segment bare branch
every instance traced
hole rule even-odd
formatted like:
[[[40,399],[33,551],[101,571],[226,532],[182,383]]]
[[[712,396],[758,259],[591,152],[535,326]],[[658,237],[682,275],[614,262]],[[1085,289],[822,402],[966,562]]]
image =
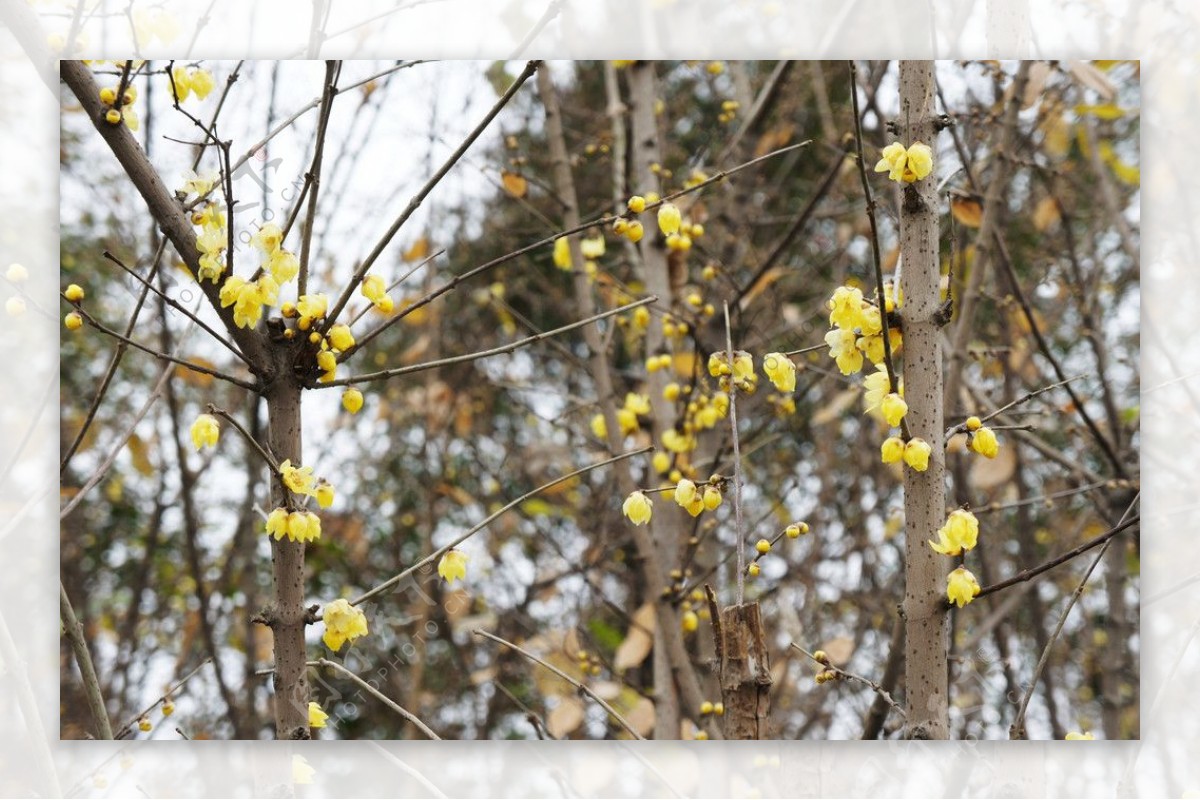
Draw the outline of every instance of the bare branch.
[[[518,653],[527,659],[547,669],[599,704],[609,715],[635,739],[640,740],[644,739],[630,724],[627,720],[618,713],[592,689],[588,686],[574,679],[559,669],[524,649],[494,634],[478,629],[474,629],[473,634],[487,638],[500,644]]]
[[[362,689],[366,691],[415,726],[431,740],[442,740],[439,736],[417,717],[386,696],[343,665],[327,659],[321,658],[316,661],[308,662],[308,666],[317,666],[331,668],[347,677]]]

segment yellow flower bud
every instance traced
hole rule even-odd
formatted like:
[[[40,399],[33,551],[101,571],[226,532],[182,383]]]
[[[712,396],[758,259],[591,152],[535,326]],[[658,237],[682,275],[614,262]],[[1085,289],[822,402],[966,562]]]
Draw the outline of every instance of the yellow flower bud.
[[[665,203],[659,208],[657,217],[660,230],[665,236],[669,236],[678,232],[682,222],[682,217],[679,208],[672,203]]]
[[[625,499],[622,510],[625,516],[636,525],[646,524],[651,518],[653,509],[652,502],[640,491],[635,491]]]
[[[703,495],[703,503],[705,508],[711,511],[719,507],[722,501],[721,491],[714,486],[709,485],[705,487]]]
[[[116,99],[116,90],[111,87],[103,87],[99,93],[100,101],[105,105],[110,106],[114,104]]]
[[[83,318],[78,312],[69,312],[64,318],[64,325],[68,330],[75,331],[82,327],[84,323]]]
[[[984,426],[975,431],[971,438],[971,448],[976,452],[988,458],[995,458],[998,453],[998,442],[995,432],[990,428]]]
[[[116,125],[120,123],[122,119],[122,115],[121,112],[115,109],[111,109],[105,113],[105,120],[112,125]]]
[[[69,301],[73,303],[77,303],[83,300],[86,297],[84,289],[77,284],[71,283],[64,292],[64,297]]]
[[[886,464],[899,462],[903,459],[905,452],[905,445],[902,439],[893,436],[885,440],[881,447],[881,456],[882,462]]]
[[[903,456],[905,463],[915,470],[922,472],[927,470],[932,449],[929,444],[922,439],[918,438],[913,438],[905,445],[904,456]]]
[[[687,611],[682,616],[681,621],[681,625],[684,632],[689,633],[695,632],[699,626],[699,619],[697,615],[694,611]]]
[[[978,430],[982,426],[982,422],[978,416],[969,416],[964,423],[967,430],[973,432]]]
[[[351,414],[357,414],[363,405],[364,399],[361,391],[353,388],[349,388],[343,393],[342,400],[343,407]]]
[[[756,542],[755,547],[756,551],[760,554],[767,554],[771,549],[771,544],[766,538],[761,538]]]
[[[625,234],[626,236],[631,242],[636,243],[640,241],[644,235],[644,227],[640,221],[634,220],[630,222]]]
[[[627,208],[634,213],[642,213],[645,209],[647,203],[645,198],[638,195],[633,195],[627,202]]]

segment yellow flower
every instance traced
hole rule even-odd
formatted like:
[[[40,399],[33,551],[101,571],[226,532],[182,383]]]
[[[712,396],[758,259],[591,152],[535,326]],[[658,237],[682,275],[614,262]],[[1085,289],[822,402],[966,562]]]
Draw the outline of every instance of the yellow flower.
[[[938,543],[928,539],[928,543],[934,551],[946,555],[956,556],[975,547],[977,543],[979,528],[977,518],[970,512],[963,509],[957,509],[950,514],[946,522],[938,531]]]
[[[1064,740],[1094,740],[1094,735],[1090,732],[1069,732],[1064,738]]]
[[[251,245],[263,251],[266,255],[270,255],[276,252],[281,247],[283,236],[282,230],[277,224],[271,223],[266,223],[260,227],[251,238]]]
[[[980,454],[988,458],[994,458],[998,453],[998,442],[995,432],[990,428],[984,426],[973,432],[971,439],[971,449]]]
[[[681,618],[681,626],[683,631],[687,633],[695,632],[699,626],[699,616],[693,611],[689,610],[684,613]]]
[[[752,563],[748,566],[747,571],[748,575],[753,578],[760,575],[761,571],[760,565],[756,563]]]
[[[981,588],[975,577],[971,572],[960,566],[948,574],[947,583],[947,596],[949,601],[956,604],[961,608],[972,601],[976,595],[980,592]]]
[[[105,115],[105,120],[112,125],[116,125],[120,123],[122,119],[122,115],[121,112],[115,109],[109,109]]]
[[[875,306],[868,303],[864,303],[862,309],[859,327],[861,333],[865,336],[872,336],[882,334],[882,321],[879,309]]]
[[[881,455],[882,463],[896,463],[902,460],[906,450],[904,442],[898,437],[893,436],[885,440],[881,446]]]
[[[651,518],[653,508],[652,503],[641,491],[635,491],[628,496],[623,504],[623,514],[636,525],[646,524]]]
[[[344,324],[336,324],[328,332],[328,338],[331,345],[336,351],[345,352],[355,345],[355,340],[349,327]]]
[[[662,451],[657,451],[652,458],[652,466],[659,475],[665,473],[669,470],[671,463],[671,457],[666,453]]]
[[[830,324],[850,332],[861,325],[863,312],[863,296],[860,289],[840,285],[835,291],[827,304],[830,310],[829,320]]]
[[[342,394],[342,405],[350,414],[357,414],[363,405],[363,394],[358,390],[353,388],[349,388]]]
[[[220,427],[217,419],[208,414],[200,414],[193,423],[190,430],[192,440],[196,450],[200,450],[204,446],[215,446],[219,440]]]
[[[756,542],[755,547],[756,551],[760,554],[765,554],[769,553],[771,546],[770,542],[765,538],[761,538]]]
[[[394,309],[394,301],[389,295],[384,295],[375,305],[376,310],[383,314],[391,314]]]
[[[639,416],[644,416],[651,413],[651,406],[648,396],[635,393],[627,393],[624,403],[624,408],[633,412]]]
[[[834,358],[840,371],[845,375],[851,375],[861,370],[863,363],[863,354],[856,346],[856,336],[853,331],[844,329],[835,329],[826,333],[824,338],[830,349],[830,357]]]
[[[283,482],[289,490],[297,494],[310,495],[314,493],[314,484],[313,467],[297,467],[292,465],[289,459],[278,465]]]
[[[300,511],[295,511],[288,514],[287,533],[289,541],[307,542],[319,539],[321,535],[320,518],[310,512]]]
[[[590,422],[590,427],[592,434],[598,439],[607,440],[607,428],[605,416],[601,413],[593,416]]]
[[[667,429],[661,436],[662,443],[667,450],[674,453],[685,453],[695,449],[697,442],[696,438],[688,434],[682,434],[673,429]]]
[[[149,719],[145,717],[141,717],[138,721],[138,725],[139,729],[143,732],[148,732],[152,729],[152,725]]]
[[[929,444],[920,438],[914,438],[909,440],[905,446],[904,455],[903,457],[906,464],[917,471],[922,472],[927,470],[932,449]]]
[[[616,416],[622,436],[626,436],[638,430],[638,421],[635,412],[627,408],[617,409]]]
[[[438,575],[452,585],[456,579],[466,580],[466,563],[468,559],[467,555],[461,551],[453,548],[446,551],[442,556],[439,562],[438,569]]]
[[[571,255],[568,241],[566,237],[560,237],[554,240],[553,257],[553,262],[556,267],[567,272],[571,269],[572,265]]]
[[[318,703],[310,701],[308,705],[308,724],[310,728],[322,728],[326,727],[326,722],[328,718],[328,714],[324,711]]]
[[[675,489],[674,496],[675,502],[680,506],[686,508],[697,497],[697,488],[694,482],[688,479],[684,479],[679,481]]]
[[[678,207],[671,203],[664,203],[658,210],[657,218],[660,231],[666,236],[678,233],[682,223],[682,218],[681,213]]]
[[[967,430],[973,432],[979,430],[982,425],[982,422],[978,416],[970,416],[965,421],[965,426]]]
[[[322,350],[317,353],[316,358],[316,363],[321,370],[327,373],[336,370],[337,362],[336,357],[332,351],[328,350]]]
[[[172,715],[175,709],[174,702],[168,697],[160,708],[164,717],[168,717]]]
[[[864,396],[864,413],[869,413],[880,407],[884,396],[890,393],[890,384],[889,375],[885,364],[877,364],[875,372],[869,374],[864,378],[863,383],[865,389]],[[900,395],[904,394],[901,388]]]
[[[64,292],[64,297],[70,302],[77,303],[83,300],[86,295],[82,287],[76,284],[71,283]]]
[[[932,150],[925,144],[917,142],[906,149],[900,142],[894,142],[883,149],[880,160],[873,169],[877,172],[888,172],[890,180],[910,183],[927,177],[932,171]]]
[[[631,212],[640,214],[645,210],[646,204],[646,200],[644,197],[637,195],[633,195],[627,202],[627,207]]]
[[[775,352],[764,355],[763,364],[764,372],[778,391],[783,392],[793,392],[796,387],[796,368],[793,362],[784,354]]]
[[[907,404],[903,398],[897,393],[889,393],[881,400],[881,410],[884,417],[890,426],[894,427],[900,424],[907,412],[908,408]]]
[[[323,318],[327,312],[328,306],[328,298],[325,294],[319,293],[313,294],[306,294],[299,297],[296,304],[297,312],[303,317],[309,317],[313,319]]]
[[[386,293],[386,285],[384,280],[380,275],[374,274],[365,276],[360,286],[360,293],[367,299],[376,304]]]
[[[75,331],[82,327],[84,323],[82,315],[73,311],[64,316],[64,325],[68,330]]]
[[[268,516],[266,523],[266,532],[277,540],[281,540],[288,533],[289,513],[285,508],[275,508]]]
[[[326,605],[323,610],[322,617],[326,628],[322,638],[328,648],[337,652],[347,642],[368,634],[367,620],[361,609],[353,606],[345,599],[339,599]]]
[[[215,86],[215,80],[211,72],[200,68],[194,68],[189,71],[189,81],[191,90],[200,100],[204,100],[209,94]]]
[[[711,511],[716,509],[722,503],[722,496],[720,490],[714,486],[710,485],[705,487],[703,495],[703,503],[705,508]]]
[[[116,100],[116,90],[111,87],[105,87],[100,90],[99,96],[101,103],[107,106],[112,106]]]
[[[184,181],[182,188],[185,193],[200,196],[206,195],[210,192],[220,179],[220,173],[216,171],[206,171],[200,174],[189,168],[183,174]]]
[[[785,530],[785,533],[788,538],[795,539],[803,534],[807,534],[810,530],[808,524],[804,522],[790,524]]]
[[[175,98],[180,102],[184,101],[190,96],[191,90],[191,85],[188,73],[188,68],[183,66],[177,66],[172,71],[172,82],[174,89]]]
[[[714,377],[718,377],[732,374],[732,369],[729,363],[726,352],[722,351],[718,351],[710,354],[707,364],[707,369],[710,375]]]
[[[329,507],[333,504],[335,497],[335,491],[332,485],[322,480],[317,486],[315,492],[314,496],[320,508],[325,509]]]
[[[276,281],[280,284],[286,283],[297,277],[299,270],[299,261],[295,254],[283,249],[279,249],[270,255],[267,264],[267,268]]]
[[[691,517],[696,517],[703,512],[706,507],[701,495],[697,494],[684,507]]]

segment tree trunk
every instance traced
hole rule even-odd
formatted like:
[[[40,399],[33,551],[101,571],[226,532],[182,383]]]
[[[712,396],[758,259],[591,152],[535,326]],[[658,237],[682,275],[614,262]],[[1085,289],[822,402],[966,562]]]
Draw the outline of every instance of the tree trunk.
[[[905,470],[906,589],[904,607],[906,625],[906,737],[925,739],[948,739],[947,686],[947,640],[944,584],[949,570],[947,558],[932,551],[926,543],[945,520],[942,363],[938,315],[940,304],[940,273],[935,176],[905,186],[900,218],[902,269],[905,396],[909,409],[906,419],[912,436],[924,439],[932,448],[927,471]],[[933,61],[901,61],[900,66],[900,114],[897,123],[906,147],[920,140],[933,148],[935,137]]]
[[[767,719],[769,715],[771,678],[769,659],[759,604],[755,602],[725,607],[720,613],[719,627],[715,627],[717,638],[717,654],[724,711],[724,736],[730,740],[759,740],[768,738]]]
[[[271,541],[275,602],[268,620],[272,630],[275,665],[274,682],[274,711],[277,737],[281,739],[309,739],[307,708],[309,700],[305,637],[306,622],[304,570],[305,544],[285,539]],[[266,394],[269,418],[268,443],[271,453],[277,461],[291,460],[294,465],[301,464],[301,387],[293,377],[288,364],[280,363],[277,369],[278,378]],[[279,476],[274,476],[271,493],[273,508],[287,504],[288,492]],[[291,348],[279,347],[282,363],[290,359]]]

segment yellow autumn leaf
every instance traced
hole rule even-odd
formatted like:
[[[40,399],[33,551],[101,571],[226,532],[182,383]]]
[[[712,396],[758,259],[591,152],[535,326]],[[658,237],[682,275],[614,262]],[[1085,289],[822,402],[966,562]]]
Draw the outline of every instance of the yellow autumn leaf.
[[[430,244],[427,237],[422,236],[413,243],[402,255],[403,260],[410,262],[421,260],[428,256],[430,249]]]
[[[189,385],[201,388],[208,388],[213,382],[214,376],[192,370],[179,364],[174,370],[175,377]],[[200,366],[216,370],[216,365],[212,362],[199,356],[191,356],[190,361]]]
[[[501,181],[504,188],[512,197],[520,199],[526,196],[528,189],[528,182],[522,175],[506,170],[501,170]]]
[[[1060,215],[1058,204],[1054,198],[1050,197],[1045,197],[1040,200],[1035,208],[1033,216],[1033,222],[1036,229],[1040,232],[1044,232],[1059,221]]]
[[[145,441],[136,433],[131,435],[127,443],[132,463],[135,469],[145,477],[153,473],[154,468],[149,458],[148,452],[149,448]]]
[[[951,200],[951,211],[954,217],[959,223],[972,228],[979,228],[981,223],[983,210],[982,203],[973,198],[954,196]]]

